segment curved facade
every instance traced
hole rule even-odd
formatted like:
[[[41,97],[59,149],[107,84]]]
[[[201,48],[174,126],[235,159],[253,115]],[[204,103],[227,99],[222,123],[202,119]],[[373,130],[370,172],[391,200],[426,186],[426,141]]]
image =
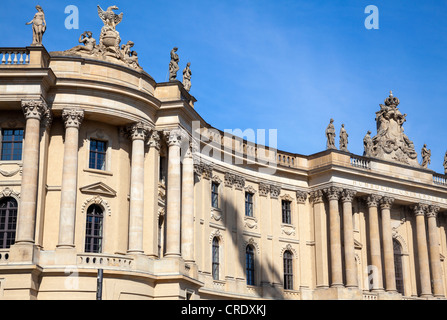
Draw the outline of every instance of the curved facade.
[[[2,132],[2,160],[0,166],[0,299],[96,299],[98,269],[104,270],[102,299],[369,299],[445,299],[447,282],[445,257],[447,253],[447,177],[422,167],[372,156],[361,156],[331,148],[309,156],[279,151],[251,143],[209,126],[194,109],[195,100],[178,80],[159,84],[142,70],[92,57],[48,52],[40,46],[21,48],[1,48],[0,83],[0,125]]]

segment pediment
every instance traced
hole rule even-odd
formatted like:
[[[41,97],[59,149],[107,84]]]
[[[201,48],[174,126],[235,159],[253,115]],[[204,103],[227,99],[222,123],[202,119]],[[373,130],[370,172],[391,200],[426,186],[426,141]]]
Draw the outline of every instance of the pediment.
[[[81,187],[80,190],[83,193],[99,195],[114,197],[116,196],[116,191],[104,183],[103,182],[99,182],[87,186]]]

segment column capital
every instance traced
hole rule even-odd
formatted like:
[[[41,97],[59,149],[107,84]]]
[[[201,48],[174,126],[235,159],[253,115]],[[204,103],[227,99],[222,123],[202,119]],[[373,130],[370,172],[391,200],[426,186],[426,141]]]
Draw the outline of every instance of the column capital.
[[[303,191],[296,191],[296,195],[297,201],[298,203],[303,204],[305,203],[308,197],[308,193]]]
[[[372,194],[373,195],[369,195],[364,198],[366,202],[368,207],[377,207],[381,198],[381,196]]]
[[[161,144],[160,143],[161,139],[160,132],[155,130],[153,130],[149,139],[148,143],[149,147],[154,148],[158,150],[162,149],[161,148]]]
[[[36,119],[40,121],[51,116],[49,107],[45,101],[46,100],[40,99],[32,99],[30,100],[22,100],[21,103],[22,109],[24,113],[25,118],[28,120],[29,119]]]
[[[434,218],[436,219],[440,209],[440,207],[435,205],[429,205],[427,211],[427,217],[430,218]]]
[[[84,119],[84,112],[82,109],[72,108],[67,108],[62,110],[62,118],[64,122],[65,128],[72,127],[79,129],[80,126]]]
[[[333,187],[326,188],[323,190],[329,200],[339,200],[343,189],[338,187],[332,186]]]
[[[428,205],[420,203],[412,206],[411,207],[416,217],[417,216],[424,216],[426,211],[427,211],[428,207]]]
[[[382,197],[379,202],[380,204],[380,208],[383,209],[391,209],[391,208],[393,204],[395,199],[391,197],[385,196],[386,197]]]
[[[321,203],[323,203],[323,190],[320,189],[320,190],[311,191],[309,200],[314,204]]]
[[[129,138],[133,141],[134,140],[146,140],[151,130],[149,126],[140,121],[133,124],[129,125],[125,128],[125,132],[128,137]]]
[[[341,198],[343,202],[352,202],[357,192],[357,191],[349,189],[344,189],[341,194]]]
[[[170,148],[172,146],[176,146],[180,147],[182,143],[182,142],[187,136],[186,132],[181,128],[174,128],[176,129],[169,130],[165,130],[164,132],[166,140],[166,142]]]

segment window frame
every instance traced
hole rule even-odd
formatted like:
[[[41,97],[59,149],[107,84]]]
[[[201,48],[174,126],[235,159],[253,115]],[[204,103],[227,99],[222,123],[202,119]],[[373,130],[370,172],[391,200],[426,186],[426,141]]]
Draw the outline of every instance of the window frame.
[[[84,253],[103,253],[104,247],[104,220],[105,222],[104,208],[97,204],[92,204],[87,208],[86,215],[84,246]],[[91,207],[100,209],[100,214],[96,215],[91,212]],[[99,230],[100,235],[95,235],[94,230]],[[100,223],[96,222],[97,217]],[[88,221],[90,217],[93,221]],[[99,228],[95,228],[98,224],[99,224]],[[89,222],[92,225],[89,228]],[[95,251],[95,245],[98,247]],[[92,241],[88,241],[89,238]]]
[[[283,286],[284,290],[293,290],[294,281],[293,280],[293,257],[294,257],[292,252],[288,250],[286,250],[283,255]]]
[[[292,202],[288,200],[283,200],[285,199],[281,200],[282,221],[283,224],[292,224]],[[287,205],[288,205],[288,207],[284,206]]]
[[[211,184],[211,207],[214,209],[219,209],[219,189],[220,185],[218,182],[212,181]]]
[[[24,128],[18,127],[20,128],[11,128],[5,127],[7,128],[1,128],[0,133],[0,161],[22,161],[23,157],[23,145],[25,132]],[[9,148],[11,152],[7,154],[12,158],[10,159],[4,159],[5,154],[4,153],[4,144],[7,144],[5,143],[9,143],[11,144],[11,148]],[[5,141],[5,136],[9,136],[11,135],[5,135],[4,132],[6,131],[12,131],[12,133],[11,137],[13,137],[11,141]],[[19,135],[15,135],[16,130],[17,131],[21,131],[21,136]],[[17,140],[13,139],[16,137],[21,137],[21,140]],[[19,159],[14,159],[15,154],[19,156]],[[20,153],[16,153],[15,150],[20,150]],[[20,147],[16,149],[16,145],[20,145]]]
[[[218,238],[219,237],[214,237],[212,243],[212,274],[213,280],[219,280],[220,278],[220,242]]]
[[[245,217],[249,217],[253,218],[254,216],[254,195],[252,192],[246,191],[245,194]],[[249,196],[249,199],[247,199],[247,196]]]
[[[249,244],[249,245],[246,246],[245,255],[245,261],[246,267],[245,265],[246,273],[246,284],[250,286],[255,286],[256,282],[255,283],[256,278],[255,273],[255,250],[253,246]]]
[[[2,245],[1,245],[0,249],[8,249],[15,244],[15,240],[17,229],[18,209],[18,201],[13,197],[4,197],[0,199],[0,205],[6,202],[6,208],[0,208],[0,236]],[[8,206],[12,202],[16,203],[12,208]],[[4,223],[2,223],[3,217],[2,211],[5,211]],[[11,216],[11,210],[15,211]],[[12,218],[12,222],[10,221]],[[9,226],[13,225],[13,227]],[[3,224],[4,226],[2,229]]]
[[[93,170],[103,171],[107,171],[108,169],[108,154],[109,142],[106,140],[99,139],[95,138],[90,138],[89,140],[88,161],[88,169]],[[94,142],[98,143],[103,143],[104,147],[103,151],[98,151],[97,149],[93,150],[92,149],[92,143]],[[103,159],[102,168],[98,168],[98,154],[99,154],[103,155]],[[94,160],[94,165],[93,169],[91,166],[92,162],[92,154],[94,154],[95,155]]]

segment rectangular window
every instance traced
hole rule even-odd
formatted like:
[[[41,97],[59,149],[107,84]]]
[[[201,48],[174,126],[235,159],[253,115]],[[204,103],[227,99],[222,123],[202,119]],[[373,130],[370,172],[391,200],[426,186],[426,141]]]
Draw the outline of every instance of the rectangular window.
[[[2,135],[1,158],[2,161],[22,161],[22,150],[24,130],[22,129],[2,129]]]
[[[291,224],[291,203],[290,201],[282,200],[282,222],[286,224]]]
[[[246,192],[245,195],[245,215],[249,217],[253,217],[253,194],[248,192]]]
[[[105,170],[106,170],[105,164],[106,162],[106,158],[107,142],[92,139],[90,142],[90,148],[89,167],[90,169]]]
[[[213,209],[214,208],[218,208],[219,204],[218,197],[219,196],[218,193],[219,184],[214,182],[212,184],[211,196],[212,204]]]

